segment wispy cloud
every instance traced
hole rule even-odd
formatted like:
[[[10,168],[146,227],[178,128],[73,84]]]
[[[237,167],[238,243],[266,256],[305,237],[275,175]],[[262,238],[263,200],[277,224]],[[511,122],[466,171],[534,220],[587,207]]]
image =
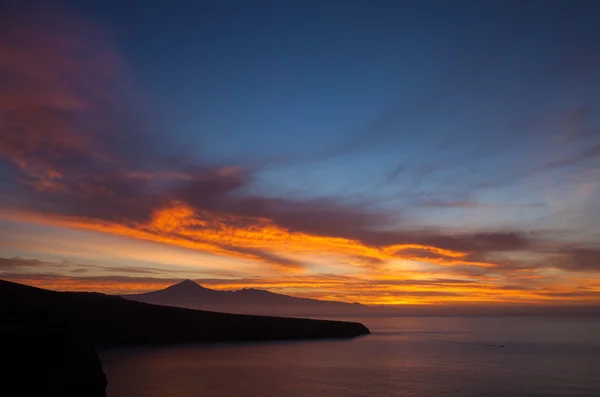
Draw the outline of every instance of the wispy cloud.
[[[144,267],[124,267],[104,266],[87,264],[85,265],[76,263],[66,260],[59,262],[53,262],[34,259],[29,259],[17,257],[8,258],[0,257],[0,271],[15,271],[36,272],[53,271],[69,273],[122,273],[163,275],[177,273],[177,271],[172,269],[168,270]]]
[[[552,265],[564,270],[575,272],[594,273],[600,272],[600,249],[588,249],[579,248],[575,249],[566,249],[556,254],[556,257],[551,260]]]
[[[420,206],[427,207],[450,208],[480,209],[491,209],[514,208],[538,208],[546,206],[544,203],[527,203],[519,204],[497,203],[491,203],[472,201],[426,201],[419,203]]]
[[[593,161],[600,159],[600,143],[592,146],[593,147],[588,147],[582,150],[578,153],[561,158],[546,164],[546,167],[552,168],[557,167],[562,167],[571,165],[586,161],[588,160]]]

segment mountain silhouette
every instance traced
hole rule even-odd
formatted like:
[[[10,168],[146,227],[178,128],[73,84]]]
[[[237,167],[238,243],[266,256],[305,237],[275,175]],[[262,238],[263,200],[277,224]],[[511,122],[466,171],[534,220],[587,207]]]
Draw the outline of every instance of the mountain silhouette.
[[[142,302],[168,306],[246,314],[281,315],[289,316],[306,315],[314,315],[355,314],[366,307],[357,303],[350,304],[345,302],[322,300],[296,297],[253,288],[247,288],[231,291],[223,291],[213,290],[202,286],[191,280],[185,280],[161,290],[141,294],[123,295],[126,299]]]

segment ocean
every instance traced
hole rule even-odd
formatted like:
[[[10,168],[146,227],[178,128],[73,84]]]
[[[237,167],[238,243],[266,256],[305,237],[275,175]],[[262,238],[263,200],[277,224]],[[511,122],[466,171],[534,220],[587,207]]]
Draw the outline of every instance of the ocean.
[[[108,382],[108,397],[230,397],[237,396],[260,397],[385,397],[465,396],[474,397],[526,396],[531,397],[600,396],[600,318],[518,317],[446,317],[442,318],[374,317],[351,320],[362,322],[370,328],[372,335],[349,340],[196,345],[182,345],[173,347],[112,349],[100,352]]]

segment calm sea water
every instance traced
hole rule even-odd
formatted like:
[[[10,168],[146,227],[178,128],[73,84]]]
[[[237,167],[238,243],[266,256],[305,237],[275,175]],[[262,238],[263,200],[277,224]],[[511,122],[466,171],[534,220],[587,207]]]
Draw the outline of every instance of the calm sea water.
[[[373,318],[360,320],[372,330],[372,335],[352,340],[277,343],[194,345],[160,348],[115,349],[100,353],[108,379],[108,397],[230,397],[234,396],[291,397],[312,397],[471,396],[475,397],[496,396],[600,396],[600,319],[596,318]]]

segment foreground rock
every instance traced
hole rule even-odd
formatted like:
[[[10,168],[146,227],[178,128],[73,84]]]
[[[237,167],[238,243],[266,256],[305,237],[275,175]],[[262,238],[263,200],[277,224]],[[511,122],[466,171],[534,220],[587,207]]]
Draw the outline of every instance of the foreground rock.
[[[61,328],[16,329],[13,324],[12,330],[4,328],[0,332],[2,343],[1,363],[3,383],[0,387],[0,394],[13,397],[27,396],[76,397],[82,396],[91,397],[102,397],[106,396],[105,390],[107,383],[101,364],[93,345],[73,334],[69,329]]]
[[[0,319],[3,350],[1,367],[10,367],[12,362],[16,363],[4,387],[12,397],[36,395],[51,396],[104,396],[105,380],[100,363],[93,349],[97,346],[153,345],[160,344],[304,339],[347,338],[368,334],[369,330],[362,324],[349,322],[237,315],[154,305],[126,300],[122,298],[92,293],[64,293],[40,289],[0,280]]]

